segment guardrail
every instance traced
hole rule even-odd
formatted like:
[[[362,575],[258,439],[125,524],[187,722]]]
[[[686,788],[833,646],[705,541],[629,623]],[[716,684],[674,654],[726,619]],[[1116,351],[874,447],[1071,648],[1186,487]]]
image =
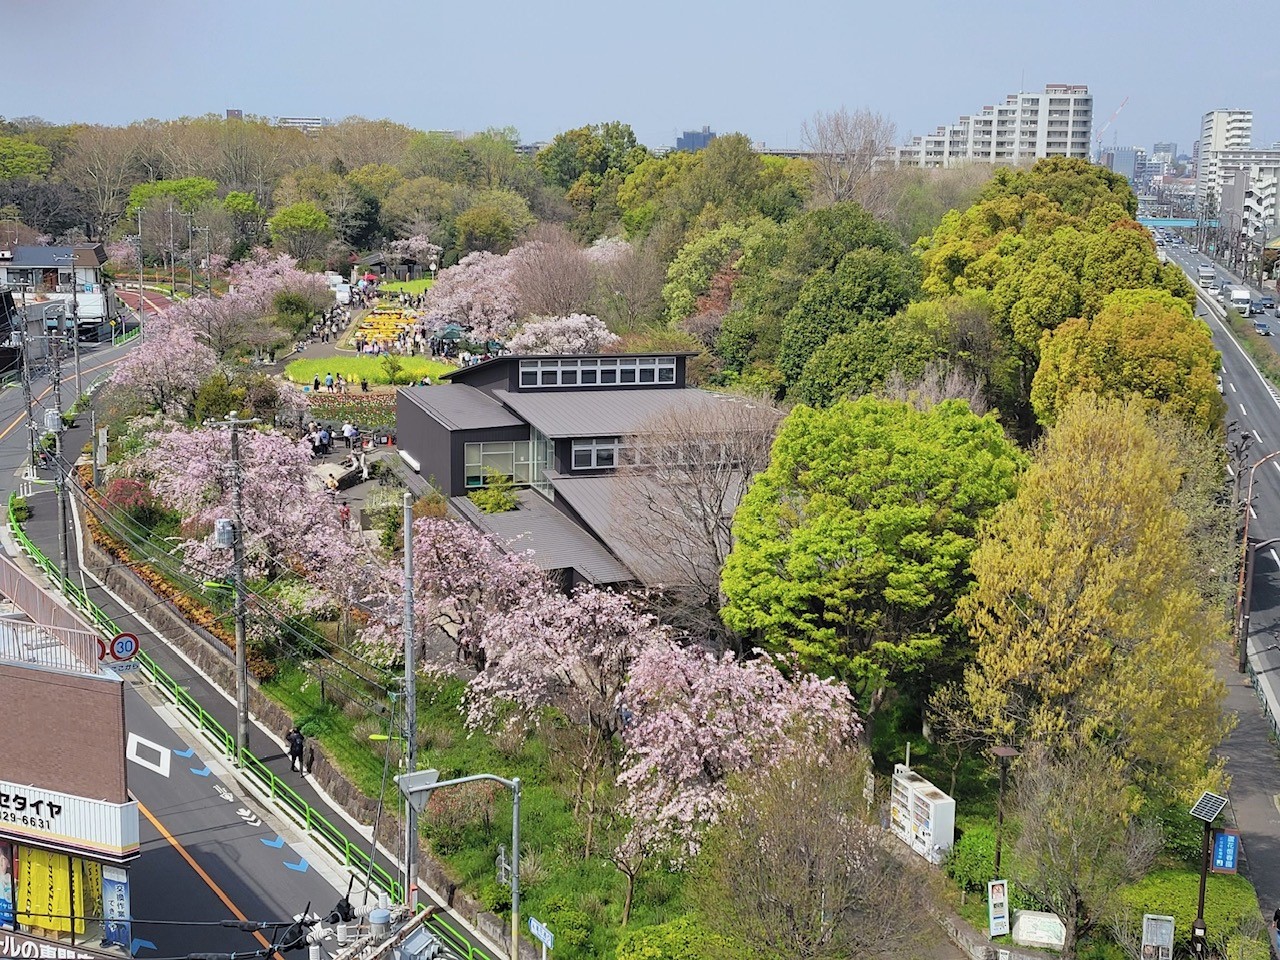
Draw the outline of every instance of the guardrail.
[[[260,787],[272,802],[282,806],[358,875],[367,875],[396,902],[404,898],[404,889],[400,881],[372,859],[368,852],[352,841],[286,783],[278,777],[250,750],[239,753],[240,766]],[[146,678],[164,692],[204,737],[230,759],[235,760],[237,755],[235,738],[143,650],[137,657]],[[32,560],[107,639],[121,632],[113,620],[90,599],[81,588],[62,576],[58,567],[29,539],[14,513],[16,494],[11,491],[8,502],[8,526],[16,541]],[[427,926],[464,960],[492,960],[488,954],[473,946],[465,935],[438,914],[427,921]]]

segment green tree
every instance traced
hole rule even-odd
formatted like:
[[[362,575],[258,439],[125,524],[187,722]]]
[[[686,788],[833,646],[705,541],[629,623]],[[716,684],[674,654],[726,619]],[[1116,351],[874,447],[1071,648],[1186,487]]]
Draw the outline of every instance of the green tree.
[[[47,176],[52,166],[52,156],[50,150],[24,138],[8,136],[0,136],[0,181],[24,178],[41,178]]]
[[[317,259],[332,235],[329,217],[311,201],[301,201],[279,210],[268,222],[272,240],[274,244],[301,261]]]
[[[470,208],[458,215],[455,221],[457,247],[461,256],[478,251],[487,251],[502,254],[507,253],[514,245],[517,235],[517,225],[511,216],[495,204],[482,204]]]
[[[155,206],[156,200],[165,203],[172,199],[176,208],[189,213],[193,212],[216,198],[218,186],[217,181],[204,177],[193,176],[174,180],[158,180],[136,185],[130,192],[125,217],[135,216],[139,207]]]
[[[707,930],[694,915],[686,915],[675,920],[630,931],[620,939],[616,951],[616,960],[723,960],[732,946],[727,939]]]
[[[927,410],[868,397],[819,410],[799,406],[788,416],[775,444],[769,468],[754,479],[734,517],[735,545],[723,570],[724,622],[769,651],[795,653],[802,667],[846,679],[874,707],[889,679],[922,670],[955,653],[956,633],[950,622],[954,602],[969,586],[968,560],[980,521],[1013,493],[1022,458],[1004,436],[995,416],[977,417],[960,401],[947,401]]]
[[[1100,206],[1111,204],[1119,205],[1130,218],[1137,214],[1137,199],[1124,176],[1081,158],[1052,157],[1038,160],[1029,169],[999,168],[981,194],[983,200],[1001,197],[1025,197],[1035,193],[1044,196],[1070,215],[1084,217]]]
[[[918,380],[931,362],[941,358],[943,350],[935,340],[916,331],[895,318],[883,323],[868,323],[857,326],[852,332],[834,334],[811,355],[788,397],[800,403],[821,408],[843,398],[879,390],[895,371],[909,383]]]
[[[1017,745],[1038,741],[1054,747],[1080,740],[1110,742],[1133,770],[1137,783],[1166,795],[1187,797],[1204,781],[1211,754],[1229,725],[1221,710],[1225,691],[1213,668],[1227,634],[1225,617],[1207,607],[1192,577],[1190,524],[1173,503],[1179,484],[1176,453],[1159,440],[1139,406],[1082,395],[1059,410],[1013,500],[997,509],[970,561],[975,586],[959,603],[956,612],[976,645],[975,660],[965,675],[965,689],[975,718],[996,740]]]
[[[809,358],[834,334],[850,332],[862,323],[873,323],[889,316],[906,306],[918,289],[918,276],[914,261],[906,255],[873,248],[852,250],[842,257],[834,272],[818,271],[811,275],[802,288],[796,303],[784,319],[778,363],[789,385],[798,382]]]
[[[1091,320],[1072,319],[1047,336],[1041,349],[1041,360],[1032,385],[1031,400],[1040,423],[1052,425],[1059,410],[1075,396],[1086,392],[1108,397],[1133,398],[1146,410],[1163,410],[1206,432],[1220,430],[1226,407],[1214,380],[1222,362],[1206,325],[1195,318],[1187,303],[1159,289],[1120,290],[1107,297],[1101,310]]]

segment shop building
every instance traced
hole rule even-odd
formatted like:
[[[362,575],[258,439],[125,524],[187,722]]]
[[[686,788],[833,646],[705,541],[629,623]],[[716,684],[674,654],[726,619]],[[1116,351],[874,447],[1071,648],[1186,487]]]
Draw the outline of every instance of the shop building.
[[[0,558],[0,699],[6,714],[6,735],[0,739],[0,958],[86,958],[130,956],[129,865],[139,854],[138,804],[128,795],[124,690],[121,675],[103,666],[101,642],[86,622],[56,603],[7,559]]]

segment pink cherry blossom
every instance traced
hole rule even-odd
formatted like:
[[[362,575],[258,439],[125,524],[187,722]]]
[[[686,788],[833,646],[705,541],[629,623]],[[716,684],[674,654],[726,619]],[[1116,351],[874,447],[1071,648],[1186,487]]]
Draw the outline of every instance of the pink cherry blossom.
[[[508,341],[507,345],[512,352],[518,354],[596,354],[619,342],[621,338],[609,331],[605,323],[595,316],[580,314],[573,314],[565,317],[532,317],[522,325],[519,332]]]
[[[139,341],[115,366],[108,382],[113,391],[136,398],[141,404],[169,415],[187,418],[193,415],[195,397],[201,385],[216,369],[217,358],[213,350],[202,342],[194,325],[180,314],[168,313],[149,315],[143,326]]]
[[[518,294],[511,280],[512,261],[505,257],[482,251],[469,254],[455,265],[444,270],[427,293],[426,318],[437,325],[453,322],[470,329],[472,340],[479,342],[504,341],[510,335],[518,317]]]

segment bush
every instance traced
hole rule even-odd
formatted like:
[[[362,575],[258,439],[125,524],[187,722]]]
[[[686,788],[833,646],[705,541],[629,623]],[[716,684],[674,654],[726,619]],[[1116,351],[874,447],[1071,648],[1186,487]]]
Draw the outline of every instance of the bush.
[[[487,910],[494,913],[503,913],[511,908],[511,891],[508,885],[499,883],[495,880],[490,880],[482,888],[479,893],[479,898]]]
[[[703,928],[694,916],[685,916],[669,922],[630,931],[620,939],[616,952],[616,960],[708,960],[725,955],[731,945],[726,939]]]
[[[26,498],[18,496],[13,498],[11,514],[14,520],[19,523],[23,523],[31,517],[31,510]]]
[[[1141,880],[1122,889],[1119,893],[1122,908],[1128,911],[1128,924],[1136,934],[1144,913],[1171,915],[1175,920],[1175,930],[1183,949],[1189,949],[1191,927],[1196,917],[1199,887],[1199,873],[1193,870],[1163,870],[1153,872]],[[1210,943],[1220,949],[1241,930],[1249,932],[1262,928],[1256,893],[1251,883],[1242,876],[1209,874],[1205,902],[1205,921]]]
[[[546,923],[555,933],[557,948],[562,944],[567,948],[573,949],[583,946],[590,938],[591,920],[585,912],[573,907],[565,897],[553,897],[548,899],[545,909],[547,917]]]
[[[514,492],[511,478],[499,473],[491,468],[485,468],[485,487],[469,492],[468,497],[482,512],[488,514],[501,513],[516,509],[518,505],[518,499]]]
[[[944,868],[948,876],[964,890],[986,892],[986,882],[994,877],[995,841],[995,830],[987,824],[975,824],[964,830],[946,857]]]

